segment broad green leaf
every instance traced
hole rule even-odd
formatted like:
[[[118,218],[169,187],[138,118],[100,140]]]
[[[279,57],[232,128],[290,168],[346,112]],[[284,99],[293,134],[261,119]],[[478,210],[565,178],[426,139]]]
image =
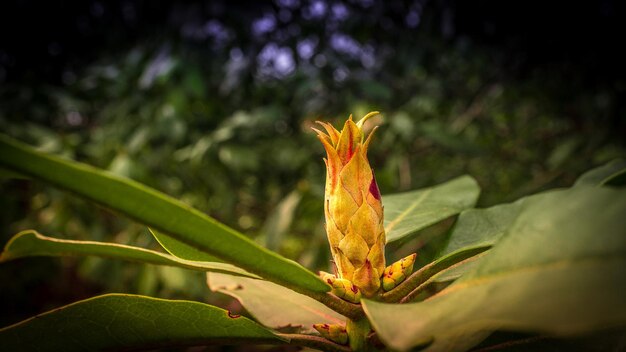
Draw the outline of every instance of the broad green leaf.
[[[110,294],[77,302],[45,313],[0,330],[0,345],[4,351],[38,352],[57,351],[143,350],[179,346],[189,346],[213,344],[283,343],[283,339],[270,331],[247,318],[231,314],[223,309],[197,302],[160,299],[142,296],[118,294]]]
[[[466,175],[457,178],[437,186],[408,192],[383,196],[383,202],[385,213],[385,229],[388,243],[399,240],[409,235],[474,206],[478,198],[480,191],[479,186],[473,178]]]
[[[345,324],[346,318],[317,301],[309,297],[268,281],[247,278],[217,273],[208,273],[207,282],[211,290],[229,295],[235,298],[263,325],[276,329],[286,328],[299,330],[306,333],[314,332],[312,325],[318,323]]]
[[[509,330],[561,335],[581,334],[613,327],[626,326],[626,223],[623,218],[626,213],[626,190],[580,186],[567,190],[552,192],[525,202],[517,219],[505,235],[485,257],[470,271],[437,295],[423,302],[403,305],[394,305],[365,301],[364,308],[382,340],[392,348],[405,350],[417,345],[433,341],[428,350],[464,350],[472,346],[454,344],[464,340],[466,336],[478,336],[496,330]],[[402,322],[402,329],[397,329],[397,322]]]
[[[553,192],[546,192],[522,198],[515,202],[504,204],[482,209],[469,209],[461,212],[452,230],[447,243],[441,254],[434,262],[434,266],[440,268],[446,268],[460,261],[489,249],[507,232],[517,219],[525,203],[535,201]],[[457,266],[446,275],[439,276],[432,279],[439,282],[461,276],[476,264],[475,262],[470,265]]]
[[[513,203],[504,204],[482,209],[469,209],[462,212],[459,216],[452,230],[447,244],[442,252],[442,256],[472,248],[490,247],[507,231],[517,218],[523,205],[527,198],[523,198]]]
[[[16,234],[6,245],[0,256],[0,262],[26,257],[37,256],[95,256],[134,261],[152,264],[173,266],[200,271],[212,271],[252,277],[256,276],[232,265],[223,263],[192,261],[182,259],[169,255],[137,247],[113,243],[104,243],[100,242],[68,240],[48,237],[30,229]]]
[[[613,181],[623,180],[626,175],[626,160],[616,159],[604,165],[586,172],[577,179],[574,186],[589,185],[611,185]],[[621,185],[625,184],[622,181]]]
[[[170,236],[179,241],[267,279],[303,292],[327,292],[330,288],[314,274],[300,265],[258,245],[243,235],[173,198],[132,180],[120,177],[84,164],[41,153],[30,147],[5,136],[0,136],[0,166],[28,175],[77,194],[128,216]]]
[[[469,209],[461,212],[452,230],[446,246],[443,250],[441,255],[433,262],[433,273],[443,270],[467,258],[478,254],[491,248],[497,241],[509,228],[517,218],[523,204],[527,198],[523,198],[513,203],[504,204],[482,209]],[[449,279],[461,277],[464,272],[471,268],[476,264],[459,266],[454,269],[445,276],[441,276],[437,279],[433,277],[431,281],[437,281],[442,282],[441,278]],[[539,195],[530,197],[538,197]]]
[[[483,209],[468,209],[461,212],[451,232],[446,246],[439,257],[433,264],[433,272],[449,266],[472,255],[477,254],[482,250],[488,250],[506,233],[516,220],[525,202],[532,202],[553,192],[551,191],[522,198],[513,203],[503,204]],[[602,167],[592,170],[579,179],[580,185],[600,185],[614,180],[626,170],[626,165],[624,161],[616,160]],[[459,277],[466,271],[473,267],[476,263],[468,265],[459,266],[450,271],[444,276],[438,276],[434,281],[440,282]]]

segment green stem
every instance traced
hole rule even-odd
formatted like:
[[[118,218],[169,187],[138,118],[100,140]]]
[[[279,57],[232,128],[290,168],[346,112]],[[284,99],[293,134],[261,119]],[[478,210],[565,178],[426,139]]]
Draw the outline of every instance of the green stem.
[[[401,304],[408,303],[412,301],[419,295],[423,292],[429,289],[432,285],[436,283],[436,276],[431,276],[430,278],[418,286],[409,293],[404,297],[397,302]],[[446,269],[451,269],[465,264],[471,261],[473,261],[479,258],[485,254],[485,252],[479,254],[472,257],[468,258],[453,265]]]
[[[367,318],[362,318],[359,320],[354,320],[348,319],[346,326],[349,342],[350,347],[352,351],[357,352],[371,351],[372,349],[367,342],[367,338],[371,331],[371,327],[369,322]]]
[[[490,246],[484,246],[486,247],[474,248],[453,254],[428,264],[416,271],[405,280],[393,289],[380,295],[378,300],[385,302],[398,302],[437,273],[450,267],[457,263],[481,253],[490,248]]]
[[[365,315],[361,305],[348,302],[338,297],[331,293],[324,293],[306,292],[304,294],[315,299],[335,311],[341,314],[350,319],[358,320],[363,318]]]

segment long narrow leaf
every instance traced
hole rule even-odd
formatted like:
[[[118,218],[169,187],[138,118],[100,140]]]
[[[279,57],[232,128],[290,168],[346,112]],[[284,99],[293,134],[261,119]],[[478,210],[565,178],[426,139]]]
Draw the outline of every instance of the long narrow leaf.
[[[282,344],[284,340],[267,329],[247,318],[233,314],[223,309],[197,302],[167,300],[135,295],[111,294],[80,301],[45,313],[0,330],[0,346],[3,351],[37,352],[123,350],[143,350],[168,347],[216,344],[240,344],[261,343]]]
[[[0,166],[16,171],[72,192],[112,209],[165,233],[182,242],[267,279],[302,292],[327,292],[330,288],[314,274],[298,264],[260,246],[241,234],[175,199],[137,182],[111,174],[87,165],[38,152],[30,147],[5,136],[0,136]]]
[[[224,263],[185,260],[166,254],[137,247],[112,243],[106,243],[90,241],[80,241],[59,239],[45,236],[33,230],[26,230],[15,235],[6,245],[0,256],[0,262],[26,257],[39,256],[95,256],[134,261],[151,264],[174,266],[194,270],[208,272],[218,272],[250,277],[258,277],[232,265]]]

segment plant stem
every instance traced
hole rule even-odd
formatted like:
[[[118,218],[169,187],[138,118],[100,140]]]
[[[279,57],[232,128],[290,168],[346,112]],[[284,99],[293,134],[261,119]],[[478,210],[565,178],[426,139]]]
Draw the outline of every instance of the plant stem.
[[[307,295],[313,298],[322,303],[333,310],[345,316],[350,319],[357,320],[364,318],[364,312],[360,304],[354,304],[346,301],[330,293],[307,293]]]
[[[370,333],[371,329],[368,319],[364,317],[358,320],[354,320],[348,319],[347,322],[346,327],[348,335],[349,343],[351,350],[355,352],[371,351],[371,348],[367,342],[367,338]]]
[[[454,254],[439,261],[435,261],[428,264],[416,271],[395,288],[379,296],[379,300],[385,302],[398,302],[416,288],[424,283],[430,278],[441,271],[446,269],[459,262],[476,255],[490,248],[491,247],[480,247]]]
[[[411,302],[423,292],[429,289],[432,285],[436,283],[436,278],[433,274],[429,279],[425,281],[414,289],[404,297],[397,302],[402,304]],[[460,261],[446,269],[451,269],[465,264],[469,262],[473,261],[479,258],[485,254],[485,252],[479,254],[461,261]]]

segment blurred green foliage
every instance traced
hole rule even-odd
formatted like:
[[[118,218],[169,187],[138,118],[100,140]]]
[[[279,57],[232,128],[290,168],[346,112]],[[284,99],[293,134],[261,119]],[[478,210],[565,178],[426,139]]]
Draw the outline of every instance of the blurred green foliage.
[[[418,29],[406,18],[418,2],[408,2],[400,7],[324,1],[305,2],[294,8],[289,1],[277,1],[253,10],[218,2],[227,9],[195,22],[192,4],[177,10],[189,16],[139,41],[117,45],[109,43],[98,52],[98,58],[61,72],[60,84],[28,74],[0,86],[0,130],[46,150],[138,180],[186,202],[312,269],[326,268],[329,258],[323,226],[324,151],[310,129],[316,120],[331,121],[338,127],[351,112],[357,118],[374,109],[383,113],[370,155],[382,193],[387,194],[437,184],[468,172],[484,189],[478,204],[484,207],[549,188],[570,185],[583,171],[617,157],[626,157],[620,96],[626,89],[623,79],[589,86],[586,79],[571,75],[568,67],[539,66],[521,69],[511,63],[511,54],[475,42],[462,35],[450,37],[440,30],[443,10],[437,5],[423,8]],[[100,259],[76,260],[42,260],[7,264],[0,271],[1,282],[8,283],[0,295],[2,302],[17,302],[0,321],[2,325],[44,310],[31,302],[66,303],[104,291],[138,293],[158,296],[207,300],[203,275],[173,269],[122,263]],[[27,180],[4,178],[0,181],[2,242],[27,227],[55,237],[119,242],[154,248],[156,244],[143,227],[59,191]],[[316,16],[316,3],[324,3],[324,12]],[[203,38],[193,34],[204,27]]]

